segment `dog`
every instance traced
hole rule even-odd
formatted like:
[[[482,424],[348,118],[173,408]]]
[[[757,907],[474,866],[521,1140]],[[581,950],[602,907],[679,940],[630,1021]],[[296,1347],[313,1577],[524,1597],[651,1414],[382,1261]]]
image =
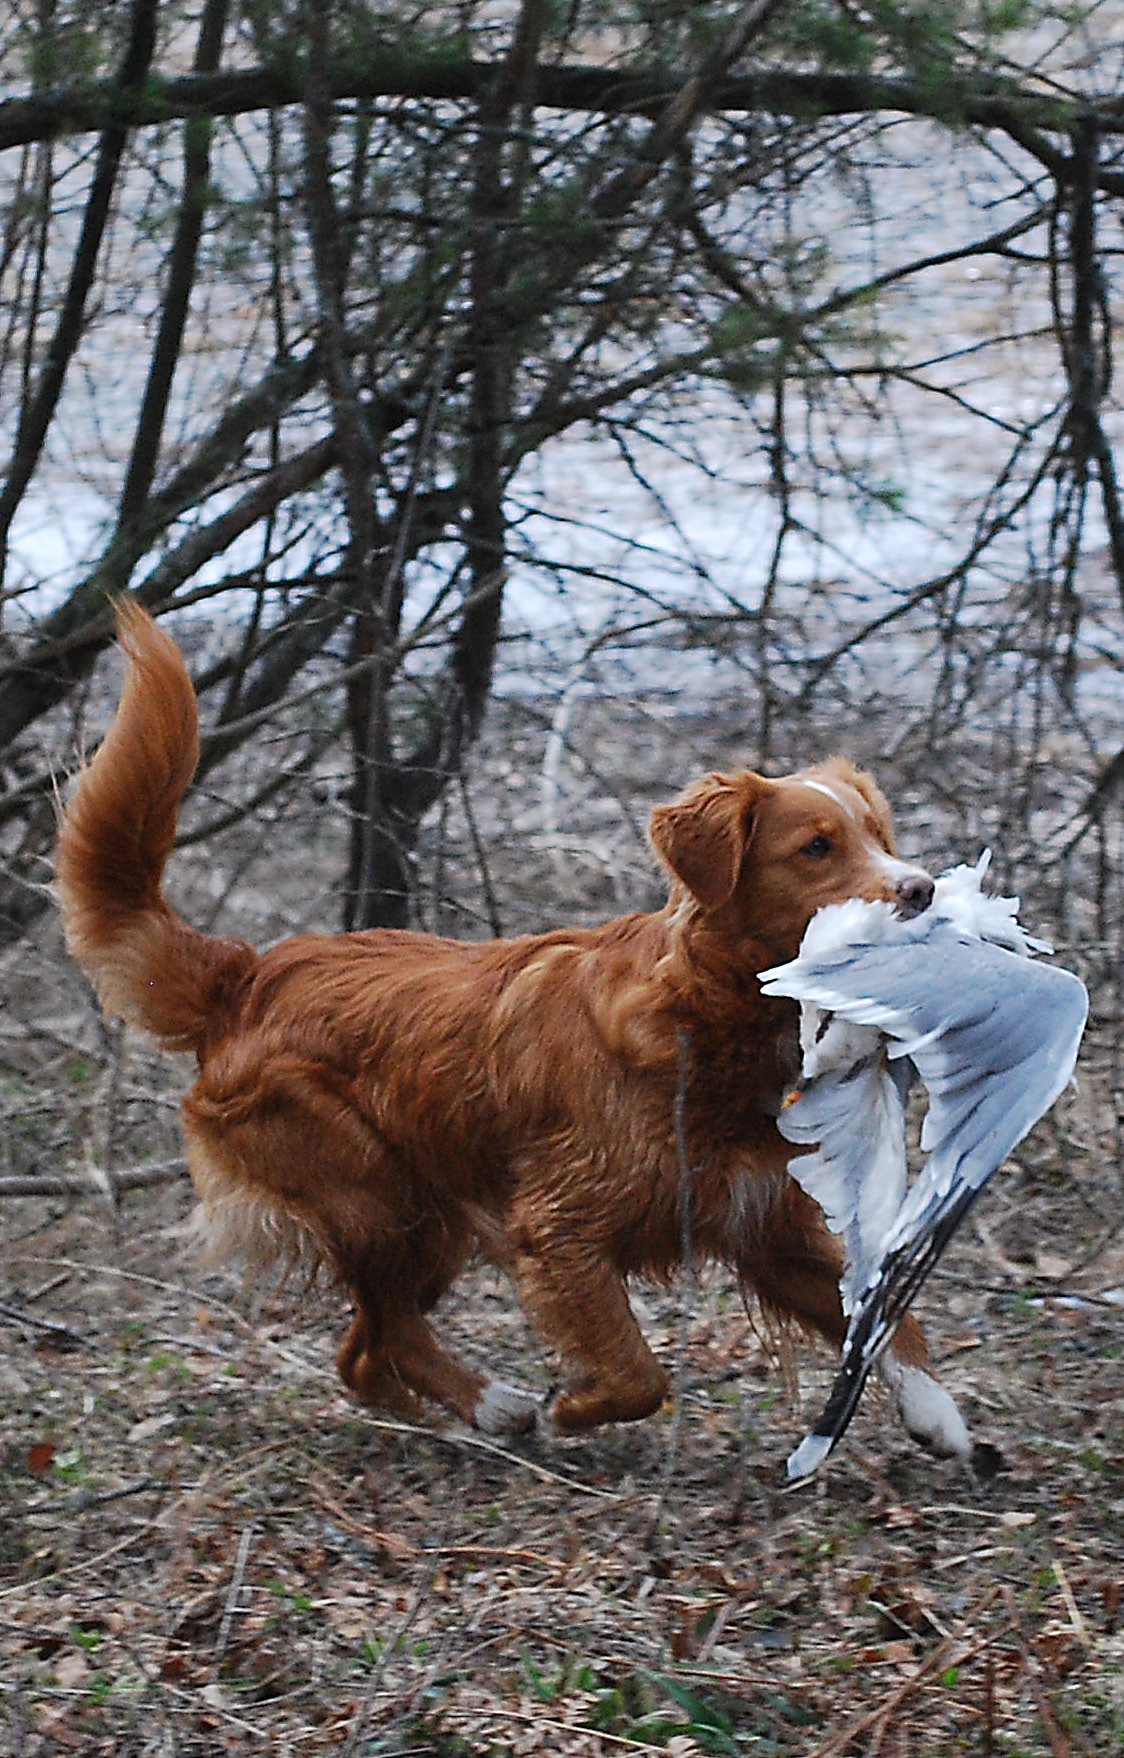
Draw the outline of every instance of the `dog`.
[[[517,1432],[536,1421],[537,1400],[457,1361],[434,1336],[429,1315],[476,1251],[508,1270],[527,1314],[564,1369],[544,1419],[560,1435],[650,1415],[666,1397],[669,1379],[643,1338],[626,1294],[630,1276],[671,1277],[685,1257],[726,1263],[768,1314],[841,1345],[840,1244],[786,1169],[792,1151],[774,1122],[798,1069],[796,1003],[761,995],[757,973],[791,958],[818,908],[852,897],[889,900],[906,915],[925,910],[934,892],[928,872],[897,857],[887,802],[871,778],[842,758],[771,780],[750,770],[706,775],[650,815],[650,840],[670,879],[666,905],[602,924],[473,944],[400,929],[291,937],[266,952],[192,928],[166,902],[161,880],[198,754],[197,703],[179,648],[135,602],[120,603],[117,629],[128,667],[118,712],[61,818],[55,871],[67,942],[107,1009],[197,1060],[198,1077],[183,1106],[189,1165],[210,1246],[260,1267],[289,1256],[326,1267],[350,1295],[355,1313],[337,1354],[339,1375],[358,1399],[409,1415],[429,1400],[490,1435]],[[909,1432],[938,1454],[970,1459],[973,1446],[957,1406],[931,1375],[923,1332],[907,1314],[884,1358],[884,1373]]]

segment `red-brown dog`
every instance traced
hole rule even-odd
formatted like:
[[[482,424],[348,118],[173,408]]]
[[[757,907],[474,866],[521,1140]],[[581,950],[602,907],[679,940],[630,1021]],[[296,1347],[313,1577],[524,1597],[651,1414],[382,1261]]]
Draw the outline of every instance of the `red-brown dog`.
[[[641,1337],[625,1289],[631,1274],[669,1275],[683,1258],[684,1151],[694,1174],[689,1236],[699,1259],[722,1260],[772,1313],[841,1343],[840,1250],[816,1207],[785,1172],[790,1153],[773,1120],[797,1068],[795,1003],[761,996],[756,973],[793,957],[809,918],[823,905],[855,896],[890,900],[910,914],[928,907],[933,881],[895,856],[888,805],[870,779],[842,759],[772,781],[752,772],[707,776],[651,815],[651,840],[672,878],[666,907],[599,926],[471,945],[400,930],[291,938],[265,953],[196,931],[171,912],[160,882],[197,756],[197,705],[179,649],[136,605],[121,606],[118,632],[130,665],[119,711],[62,820],[56,868],[68,943],[108,1008],[198,1059],[199,1077],[183,1107],[191,1170],[212,1241],[261,1263],[290,1253],[324,1262],[348,1289],[357,1310],[337,1357],[341,1377],[360,1399],[403,1409],[430,1398],[491,1433],[529,1425],[533,1400],[457,1362],[435,1339],[427,1317],[475,1249],[506,1266],[544,1340],[559,1352],[568,1375],[548,1414],[563,1433],[650,1414],[664,1398],[668,1380]],[[955,1405],[927,1372],[923,1334],[908,1316],[895,1337],[885,1370],[909,1429],[936,1451],[968,1457],[972,1446]]]

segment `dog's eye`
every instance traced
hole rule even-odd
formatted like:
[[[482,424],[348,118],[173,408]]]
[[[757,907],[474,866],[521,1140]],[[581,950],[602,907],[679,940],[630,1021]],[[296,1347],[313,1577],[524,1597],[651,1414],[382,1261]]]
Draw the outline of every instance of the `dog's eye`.
[[[833,849],[832,841],[827,835],[820,833],[813,837],[809,843],[803,848],[802,853],[813,859],[820,859],[830,854]]]

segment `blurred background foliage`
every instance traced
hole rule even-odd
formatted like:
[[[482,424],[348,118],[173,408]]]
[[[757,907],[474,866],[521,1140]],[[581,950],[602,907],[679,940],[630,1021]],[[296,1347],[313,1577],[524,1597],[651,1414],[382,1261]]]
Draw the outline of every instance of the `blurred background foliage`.
[[[556,848],[582,825],[576,802],[618,795],[608,867],[637,866],[645,789],[672,787],[718,757],[778,766],[838,745],[878,764],[929,856],[987,837],[1006,876],[1051,881],[1063,933],[1104,943],[1115,915],[1124,730],[1124,524],[1114,454],[1121,416],[1112,373],[1113,312],[1120,293],[1124,22],[1119,6],[755,0],[751,5],[487,0],[417,5],[239,0],[17,0],[0,52],[0,860],[0,916],[11,940],[43,911],[56,781],[105,724],[109,597],[128,588],[175,623],[198,675],[207,736],[190,836],[256,825],[265,862],[303,814],[339,825],[331,922],[504,927],[488,853],[518,828]],[[492,823],[473,821],[471,789],[487,714],[506,751]],[[650,775],[630,778],[614,736],[650,752]],[[1073,860],[1084,861],[1080,921],[1071,916]]]

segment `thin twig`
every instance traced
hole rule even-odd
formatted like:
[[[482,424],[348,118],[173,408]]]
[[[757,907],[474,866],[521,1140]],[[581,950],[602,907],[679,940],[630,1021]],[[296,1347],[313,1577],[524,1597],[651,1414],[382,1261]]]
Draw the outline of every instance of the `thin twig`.
[[[98,1553],[37,1576],[32,1576],[14,1585],[0,1588],[0,1600],[5,1600],[17,1595],[33,1593],[49,1583],[94,1570],[114,1556],[132,1547],[157,1528],[160,1519],[156,1517],[141,1524],[133,1531]]]
[[[903,1681],[879,1703],[816,1748],[810,1758],[838,1758],[868,1729],[881,1728],[906,1700],[949,1664],[950,1658],[958,1649],[958,1665],[991,1645],[995,1639],[993,1632],[964,1646],[969,1634],[968,1620],[963,1620],[957,1629],[945,1636],[907,1679]],[[999,1596],[1000,1588],[997,1584],[986,1596],[973,1615],[977,1618]]]
[[[1087,1625],[1078,1605],[1060,1557],[1055,1557],[1052,1562],[1053,1570],[1058,1583],[1071,1625],[1078,1640],[1084,1648],[1089,1649],[1093,1646]]]
[[[680,1182],[680,1243],[683,1268],[683,1304],[677,1350],[673,1373],[673,1408],[660,1486],[648,1530],[648,1544],[654,1545],[677,1467],[682,1427],[683,1395],[690,1336],[697,1294],[697,1280],[694,1247],[694,1194],[695,1172],[688,1153],[686,1109],[692,1051],[691,1040],[685,1028],[677,1032],[679,1061],[673,1112],[674,1131]]]
[[[417,1588],[409,1605],[392,1636],[387,1639],[365,1688],[363,1695],[340,1753],[340,1758],[349,1758],[355,1749],[368,1721],[371,1707],[391,1658],[414,1622],[431,1588],[435,1570],[431,1570],[422,1585]]]
[[[55,1515],[75,1516],[94,1508],[149,1492],[158,1494],[185,1493],[195,1489],[197,1485],[147,1477],[114,1490],[100,1492],[80,1491],[71,1496],[53,1501],[40,1503],[32,1502],[5,1506],[3,1513],[5,1519],[36,1517]]]
[[[391,1419],[376,1418],[362,1411],[358,1417],[365,1425],[382,1431],[408,1435],[453,1447],[479,1451],[522,1468],[540,1479],[583,1494],[611,1501],[623,1499],[617,1492],[606,1490],[551,1470],[523,1456],[503,1448],[476,1435],[432,1429]]]
[[[213,1667],[216,1675],[228,1644],[232,1623],[241,1593],[246,1568],[255,1533],[255,1524],[252,1520],[244,1529],[240,1540],[233,1573],[220,1624],[213,1660]]]
[[[104,1197],[116,1218],[120,1195],[115,1166],[120,1105],[121,1082],[125,1050],[124,1023],[119,1019],[99,1022],[106,1050],[103,1070],[90,1101],[83,1158],[90,1185]]]
[[[5,1303],[0,1303],[0,1315],[13,1321],[47,1333],[80,1348],[90,1347],[86,1339],[68,1327],[58,1322],[41,1318]]]
[[[513,1720],[535,1728],[563,1733],[573,1736],[585,1734],[599,1741],[634,1752],[657,1755],[661,1758],[666,1758],[667,1747],[663,1745],[657,1746],[647,1742],[623,1735],[612,1733],[600,1728],[595,1730],[577,1723],[570,1723],[547,1717],[518,1711],[505,1707],[502,1712],[504,1720]]]
[[[189,1175],[186,1160],[180,1155],[174,1159],[113,1171],[111,1181],[91,1161],[87,1162],[87,1175],[47,1175],[13,1176],[0,1178],[0,1197],[87,1196],[94,1192],[104,1197],[111,1192],[148,1188],[185,1179]]]
[[[1017,1638],[1026,1674],[1044,1732],[1050,1748],[1051,1758],[1071,1758],[1073,1747],[1069,1732],[1060,1725],[1042,1679],[1040,1657],[1023,1628],[1013,1592],[1009,1584],[1004,1584],[1003,1591],[1012,1631]]]

